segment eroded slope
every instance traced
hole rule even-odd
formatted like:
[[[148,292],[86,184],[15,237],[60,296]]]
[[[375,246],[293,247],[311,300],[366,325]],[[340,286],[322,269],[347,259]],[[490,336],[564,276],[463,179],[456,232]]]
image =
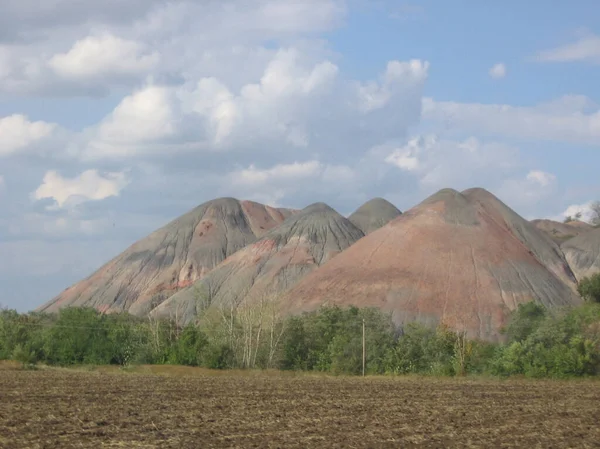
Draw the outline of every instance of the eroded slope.
[[[185,323],[194,319],[198,312],[199,302],[217,307],[221,305],[232,305],[236,307],[245,301],[259,302],[266,300],[272,301],[280,294],[293,286],[306,275],[329,260],[364,236],[363,232],[330,207],[322,203],[317,203],[306,208],[266,234],[261,239],[230,256],[194,285],[179,292],[156,309],[155,313],[160,316],[171,316]]]
[[[284,297],[288,313],[313,310],[323,304],[374,306],[392,312],[395,322],[399,324],[415,321],[433,325],[444,323],[456,329],[466,330],[470,336],[493,340],[497,339],[509,313],[520,303],[535,300],[550,307],[570,305],[581,301],[574,293],[574,278],[556,244],[489,193],[481,189],[471,189],[462,193],[449,189],[444,189],[392,221],[387,225],[361,239],[337,257],[307,276]]]
[[[563,243],[561,247],[568,263],[579,281],[584,278],[600,272],[600,228],[598,228],[582,234]]]
[[[101,311],[127,311],[143,316],[177,291],[192,284],[230,255],[249,244],[291,215],[294,211],[273,208],[249,201],[241,201],[231,198],[220,198],[201,205],[134,244],[87,278],[70,287],[49,302],[39,308],[40,311],[51,312],[66,306],[81,306],[94,307]]]

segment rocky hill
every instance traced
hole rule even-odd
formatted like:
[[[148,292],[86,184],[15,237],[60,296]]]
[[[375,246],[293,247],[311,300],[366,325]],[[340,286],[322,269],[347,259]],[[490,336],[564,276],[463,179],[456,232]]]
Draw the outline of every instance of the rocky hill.
[[[551,237],[555,242],[560,244],[570,239],[593,229],[593,228],[590,224],[580,221],[574,221],[567,223],[563,223],[546,219],[540,219],[538,220],[532,220],[531,223]]]
[[[134,244],[85,279],[68,288],[55,298],[36,310],[50,312],[66,306],[82,306],[93,307],[104,312],[126,311],[139,315],[144,315],[182,288],[189,286],[229,256],[248,245],[293,214],[293,210],[272,208],[258,203],[227,198],[221,198],[206,202]]]
[[[566,259],[575,275],[579,281],[583,278],[600,272],[600,228],[595,228],[565,242],[561,246],[562,250],[565,255]]]
[[[357,210],[351,214],[348,218],[354,225],[363,231],[365,235],[370,233],[386,224],[393,219],[402,214],[402,212],[392,204],[383,198],[375,198],[360,206]]]
[[[470,336],[491,340],[500,339],[499,330],[505,323],[507,316],[520,303],[534,300],[553,308],[579,303],[580,299],[574,292],[576,281],[558,246],[550,238],[483,189],[471,189],[460,193],[450,189],[444,189],[362,239],[326,264],[309,274],[284,297],[287,314],[317,309],[322,304],[373,306],[392,312],[394,321],[399,324],[415,321],[433,325],[444,323],[454,328],[466,330]]]
[[[492,194],[482,189],[471,189],[461,192],[445,188],[403,214],[394,206],[380,197],[365,203],[346,219],[324,203],[316,203],[300,211],[266,206],[254,202],[223,198],[206,202],[134,244],[88,277],[72,286],[37,310],[53,312],[67,306],[94,307],[103,312],[126,311],[137,315],[174,316],[182,323],[194,321],[200,307],[230,307],[276,300],[284,313],[301,313],[328,303],[378,307],[390,311],[398,324],[414,321],[431,324],[444,323],[455,328],[467,330],[470,336],[492,340],[500,338],[499,331],[510,313],[520,303],[535,300],[550,307],[570,305],[582,301],[575,293],[578,278],[600,271],[600,231],[583,224],[564,224],[544,220],[526,221]],[[558,246],[557,242],[576,232],[581,233]]]
[[[293,286],[305,276],[316,268],[324,264],[364,236],[363,232],[326,204],[318,203],[307,207],[267,233],[263,237],[227,258],[200,280],[193,285],[180,291],[158,307],[154,313],[159,316],[173,317],[182,323],[192,321],[197,315],[200,300],[203,305],[236,307],[245,302],[258,302],[271,301]]]

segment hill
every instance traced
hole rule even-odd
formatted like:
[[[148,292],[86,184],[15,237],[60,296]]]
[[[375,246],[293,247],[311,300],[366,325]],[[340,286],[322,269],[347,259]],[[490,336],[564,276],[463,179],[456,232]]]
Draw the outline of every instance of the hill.
[[[581,221],[574,221],[567,223],[563,223],[546,219],[531,220],[531,222],[535,227],[549,235],[555,242],[560,244],[570,239],[593,229],[592,225]]]
[[[363,232],[326,204],[316,203],[291,216],[280,225],[274,228],[257,241],[249,245],[227,258],[203,278],[191,286],[180,291],[158,307],[155,312],[159,316],[171,316],[184,323],[190,322],[195,318],[199,301],[215,306],[231,306],[236,307],[245,301],[270,301],[293,286],[311,271],[327,262],[342,251],[364,236]]]
[[[443,323],[455,328],[466,330],[470,337],[497,340],[508,315],[520,303],[535,300],[550,307],[564,306],[579,303],[581,299],[574,293],[575,279],[559,248],[551,239],[518,215],[490,193],[482,189],[471,189],[460,193],[450,189],[444,189],[357,242],[337,257],[308,275],[285,296],[284,303],[288,314],[317,309],[322,304],[373,306],[392,312],[394,321],[399,324],[416,321],[431,325]]]
[[[596,228],[582,234],[563,243],[561,247],[567,261],[578,280],[583,278],[600,272],[600,228]]]
[[[52,312],[66,306],[82,306],[93,307],[104,312],[128,311],[138,315],[144,315],[180,289],[190,285],[208,272],[227,257],[254,241],[293,214],[293,210],[272,208],[258,203],[227,198],[221,198],[206,202],[132,245],[87,278],[68,288],[52,300],[37,309],[39,311]]]
[[[401,214],[402,212],[392,204],[383,198],[375,198],[365,203],[349,216],[348,219],[366,235],[383,226]]]

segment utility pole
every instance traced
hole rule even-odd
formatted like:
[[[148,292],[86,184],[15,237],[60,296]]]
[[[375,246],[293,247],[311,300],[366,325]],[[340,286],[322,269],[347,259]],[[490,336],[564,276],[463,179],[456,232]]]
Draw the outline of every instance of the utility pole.
[[[365,366],[366,356],[365,335],[365,320],[363,317],[362,324],[362,375],[364,378],[365,374]]]

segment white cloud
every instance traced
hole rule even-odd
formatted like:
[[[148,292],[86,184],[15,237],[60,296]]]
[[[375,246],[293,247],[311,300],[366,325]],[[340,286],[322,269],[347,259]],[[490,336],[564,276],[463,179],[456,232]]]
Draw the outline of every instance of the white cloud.
[[[505,64],[502,63],[498,63],[493,66],[489,69],[489,74],[492,78],[497,79],[503,78],[507,75],[507,70]]]
[[[104,34],[99,36],[89,36],[76,42],[67,53],[57,54],[50,59],[49,66],[59,75],[66,78],[85,79],[118,75],[132,75],[144,73],[156,66],[160,58],[156,52],[147,52],[143,45],[137,42],[117,37],[110,34]]]
[[[284,1],[276,2],[278,1],[267,2],[260,6],[251,18],[256,20],[255,24],[273,29],[283,33],[306,32],[306,31],[313,32],[328,29],[335,25],[345,15],[346,9],[344,1],[336,0],[332,1],[306,0],[295,1],[295,2]]]
[[[581,95],[566,95],[558,98],[538,104],[535,108],[542,113],[558,115],[567,115],[571,114],[575,115],[580,114],[589,114],[600,110],[600,106],[588,97]]]
[[[585,34],[578,41],[552,49],[547,50],[540,52],[535,59],[540,62],[587,62],[600,64],[600,36],[589,34]]]
[[[196,81],[202,77],[227,75],[226,82],[242,78],[255,69],[256,55],[273,53],[263,47],[265,42],[291,40],[303,45],[314,40],[315,34],[334,29],[341,24],[346,12],[346,2],[342,0],[300,0],[292,2],[277,0],[262,0],[250,2],[238,0],[199,2],[192,0],[176,0],[167,2],[158,0],[104,1],[101,8],[93,3],[74,0],[48,0],[52,7],[26,7],[10,5],[3,9],[0,19],[0,91],[24,95],[41,92],[69,96],[95,96],[107,94],[112,88],[124,85],[134,87],[148,77],[158,80],[183,78]],[[10,45],[1,45],[6,37]]]
[[[234,96],[224,84],[214,77],[199,80],[194,90],[189,93],[180,93],[183,104],[192,111],[207,119],[207,130],[212,136],[214,142],[218,144],[232,132],[237,120],[239,119],[240,112],[236,104]]]
[[[15,114],[6,117],[0,118],[0,157],[9,155],[26,148],[46,138],[50,137],[56,128],[55,124],[39,121],[31,122],[26,116],[19,114]]]
[[[324,61],[317,64],[310,70],[305,69],[302,64],[300,52],[293,48],[279,51],[268,65],[258,84],[248,84],[241,89],[241,97],[253,101],[268,99],[279,96],[289,96],[295,94],[309,94],[327,85],[334,80],[339,69],[329,61]]]
[[[247,139],[248,135],[264,137],[278,136],[295,146],[307,146],[308,139],[301,125],[292,124],[304,120],[299,114],[308,99],[316,99],[330,92],[338,71],[337,67],[329,61],[322,61],[310,67],[298,50],[293,48],[278,51],[267,65],[258,83],[249,83],[242,86],[238,95],[234,94],[223,82],[213,77],[200,79],[191,89],[181,88],[177,94],[182,102],[184,111],[193,111],[206,121],[204,128],[209,145],[231,144],[237,135],[238,139]]]
[[[496,142],[483,142],[474,137],[459,141],[438,138],[436,135],[422,135],[412,138],[404,145],[396,147],[391,144],[384,145],[373,148],[370,152],[372,156],[415,176],[422,191],[426,194],[445,187],[451,187],[459,190],[477,185],[491,185],[498,183],[514,170],[518,160],[518,149]]]
[[[289,164],[280,164],[267,169],[259,169],[252,165],[247,168],[233,172],[230,176],[233,183],[251,187],[261,185],[275,181],[279,181],[294,182],[303,179],[313,177],[321,173],[323,166],[317,161],[308,161],[306,162],[296,162]]]
[[[540,170],[532,170],[526,175],[526,180],[532,183],[536,183],[542,187],[546,187],[552,185],[556,180],[556,176],[550,173],[545,172]]]
[[[394,150],[383,160],[386,162],[406,171],[415,171],[420,167],[419,158],[419,154],[423,152],[423,148],[430,149],[437,142],[435,136],[429,136],[425,137],[417,137],[410,140],[408,142],[405,146]]]
[[[580,97],[578,102],[568,101],[574,98],[570,96],[565,99],[557,99],[550,108],[548,103],[531,107],[496,104],[463,103],[451,102],[438,102],[430,98],[424,98],[423,103],[423,118],[439,122],[450,120],[454,126],[460,127],[465,132],[487,133],[497,135],[543,141],[557,141],[597,145],[600,140],[600,110],[596,108],[593,112],[588,111],[590,102],[584,110]],[[573,109],[576,105],[578,110]]]
[[[429,67],[429,62],[414,59],[406,62],[396,61],[392,61],[388,62],[386,70],[382,77],[379,81],[372,81],[368,83],[359,85],[358,89],[359,103],[360,110],[364,112],[369,112],[386,106],[394,95],[405,89],[413,89],[417,86],[420,86],[427,79]]]
[[[238,196],[264,202],[273,206],[280,206],[280,200],[295,194],[308,194],[309,202],[314,202],[316,193],[320,191],[328,191],[335,194],[351,185],[357,179],[357,173],[350,166],[325,164],[315,160],[275,165],[269,168],[259,169],[254,164],[246,168],[234,170],[224,179],[228,191],[233,192]]]
[[[581,204],[574,204],[567,207],[562,213],[556,216],[550,218],[557,221],[563,221],[567,217],[574,217],[578,214],[581,214],[581,220],[590,223],[594,217],[591,206],[592,202]]]
[[[42,2],[35,0],[20,0],[18,1],[5,1],[2,5],[2,15],[0,15],[0,40],[5,40],[9,42],[25,40],[44,40],[66,29],[81,26],[88,29],[93,26],[102,25],[127,23],[134,18],[142,16],[150,9],[164,0],[130,0],[126,2],[119,0],[105,0],[101,2],[83,2],[79,0],[46,0]],[[181,0],[173,0],[172,3],[181,3]]]
[[[122,189],[126,187],[129,182],[124,172],[106,173],[104,176],[99,174],[97,170],[87,170],[73,178],[65,178],[55,171],[49,171],[45,174],[42,184],[32,193],[32,198],[36,200],[49,199],[53,199],[58,207],[58,209],[88,201],[96,201],[119,195]]]
[[[170,96],[171,92],[164,87],[150,85],[124,98],[107,119],[100,125],[99,136],[102,140],[112,143],[139,143],[160,139],[170,135],[174,132],[173,115]]]
[[[393,61],[388,64],[379,91],[385,95],[385,101],[364,109],[364,103],[355,104],[355,98],[364,98],[364,85],[339,78],[337,66],[328,60],[316,60],[295,47],[278,50],[266,64],[258,82],[245,82],[237,92],[217,77],[203,77],[195,81],[176,86],[149,85],[124,98],[111,114],[104,119],[96,129],[89,130],[83,138],[89,141],[70,153],[89,159],[118,158],[148,154],[173,153],[179,150],[196,151],[232,150],[240,152],[250,148],[268,152],[270,148],[290,151],[339,145],[339,139],[363,125],[381,129],[381,134],[402,137],[409,125],[418,121],[420,105],[420,92],[429,63],[418,61],[403,63]],[[387,105],[395,111],[380,111],[384,116],[377,116],[377,110]],[[355,151],[364,151],[364,147],[357,147]],[[368,86],[379,86],[376,82]]]
[[[125,97],[113,111],[95,129],[87,131],[91,134],[90,141],[77,151],[82,159],[117,158],[128,157],[146,151],[151,152],[153,144],[160,143],[176,133],[176,119],[173,100],[173,93],[171,89],[161,86],[149,85]]]
[[[512,178],[506,179],[498,189],[499,196],[507,202],[511,207],[531,210],[539,207],[539,203],[555,197],[557,186],[558,188],[556,175],[540,170],[531,170],[522,178]],[[528,219],[536,218],[530,213],[525,217]]]

